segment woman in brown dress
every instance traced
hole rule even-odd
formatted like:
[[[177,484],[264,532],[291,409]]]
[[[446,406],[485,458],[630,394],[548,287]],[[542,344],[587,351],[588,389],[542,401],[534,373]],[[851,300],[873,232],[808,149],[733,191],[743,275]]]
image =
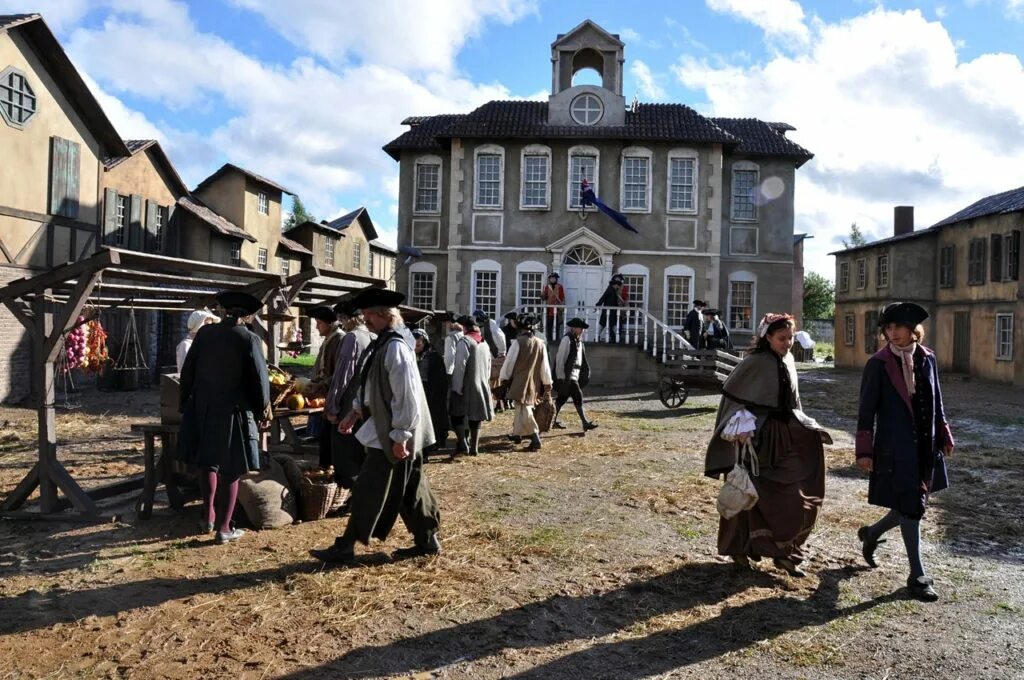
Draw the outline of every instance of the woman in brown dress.
[[[787,314],[767,314],[761,321],[747,355],[725,382],[714,434],[706,454],[705,475],[717,478],[730,471],[736,462],[736,444],[721,437],[729,422],[750,422],[751,430],[739,433],[739,442],[750,439],[757,453],[760,475],[751,477],[759,496],[756,506],[729,519],[721,518],[718,536],[718,551],[744,566],[763,557],[772,557],[776,566],[793,576],[806,575],[799,565],[806,557],[803,547],[814,526],[824,495],[825,466],[822,443],[832,443],[824,429],[802,411],[794,361],[790,353],[794,330],[793,317]]]

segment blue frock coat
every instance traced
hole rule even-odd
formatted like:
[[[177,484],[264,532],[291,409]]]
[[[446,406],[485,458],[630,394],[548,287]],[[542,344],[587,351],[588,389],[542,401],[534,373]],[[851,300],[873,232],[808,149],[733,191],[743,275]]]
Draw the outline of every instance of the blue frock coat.
[[[945,416],[935,356],[931,350],[918,344],[914,359],[917,388],[913,399],[907,390],[899,359],[887,346],[872,356],[865,365],[862,379],[856,441],[856,457],[872,457],[873,465],[869,486],[869,503],[897,510],[909,517],[922,517],[930,494],[947,488],[948,484],[943,448],[953,444],[953,437]]]

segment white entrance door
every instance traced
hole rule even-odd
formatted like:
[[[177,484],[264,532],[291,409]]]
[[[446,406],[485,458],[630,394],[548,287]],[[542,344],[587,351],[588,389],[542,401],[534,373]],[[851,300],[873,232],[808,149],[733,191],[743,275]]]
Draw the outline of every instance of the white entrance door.
[[[606,284],[604,280],[604,268],[596,265],[564,265],[563,270],[564,284],[566,296],[567,318],[584,315],[580,312],[576,312],[578,308],[595,306],[604,290]]]

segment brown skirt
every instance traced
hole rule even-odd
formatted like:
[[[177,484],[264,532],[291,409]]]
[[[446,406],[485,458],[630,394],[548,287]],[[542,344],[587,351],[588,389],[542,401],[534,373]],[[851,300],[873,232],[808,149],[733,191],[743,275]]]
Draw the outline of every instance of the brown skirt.
[[[818,432],[804,428],[793,418],[787,423],[770,419],[765,423],[759,438],[758,457],[761,464],[759,476],[752,478],[760,498],[752,510],[742,512],[728,520],[720,518],[718,549],[720,555],[787,558],[799,564],[805,557],[803,546],[813,528],[824,497],[825,485],[825,468],[822,442]]]

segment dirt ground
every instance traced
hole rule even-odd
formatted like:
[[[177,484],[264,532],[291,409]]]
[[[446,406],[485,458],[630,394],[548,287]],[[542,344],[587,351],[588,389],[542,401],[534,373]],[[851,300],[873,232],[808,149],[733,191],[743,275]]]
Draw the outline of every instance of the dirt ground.
[[[851,466],[858,375],[819,367],[800,374],[806,409],[832,431],[836,444],[827,448],[827,499],[811,542],[809,577],[795,580],[763,562],[753,573],[739,571],[715,555],[717,483],[699,473],[719,397],[697,391],[680,410],[668,411],[647,391],[591,394],[590,407],[601,428],[583,438],[574,428],[545,437],[542,453],[514,452],[502,436],[511,424],[507,413],[486,427],[481,457],[429,463],[428,473],[442,504],[443,555],[393,563],[387,554],[410,541],[400,526],[386,543],[372,546],[355,568],[325,570],[307,557],[307,548],[329,545],[345,520],[327,520],[248,534],[237,544],[222,547],[194,534],[197,505],[177,515],[161,500],[151,521],[136,520],[130,498],[109,507],[126,511],[122,522],[92,526],[0,520],[0,678],[616,678],[1024,678],[1024,569],[1024,471],[1024,392],[949,378],[943,388],[959,448],[950,463],[952,489],[937,495],[924,523],[924,558],[942,598],[930,606],[905,598],[906,558],[897,532],[880,550],[881,567],[870,571],[861,563],[855,529],[882,513],[866,504],[866,480]],[[156,392],[84,395],[82,409],[59,412],[60,456],[75,475],[95,485],[141,471],[141,443],[127,428],[158,413]],[[35,414],[27,409],[1,408],[0,495],[8,493],[26,471],[33,454]]]

